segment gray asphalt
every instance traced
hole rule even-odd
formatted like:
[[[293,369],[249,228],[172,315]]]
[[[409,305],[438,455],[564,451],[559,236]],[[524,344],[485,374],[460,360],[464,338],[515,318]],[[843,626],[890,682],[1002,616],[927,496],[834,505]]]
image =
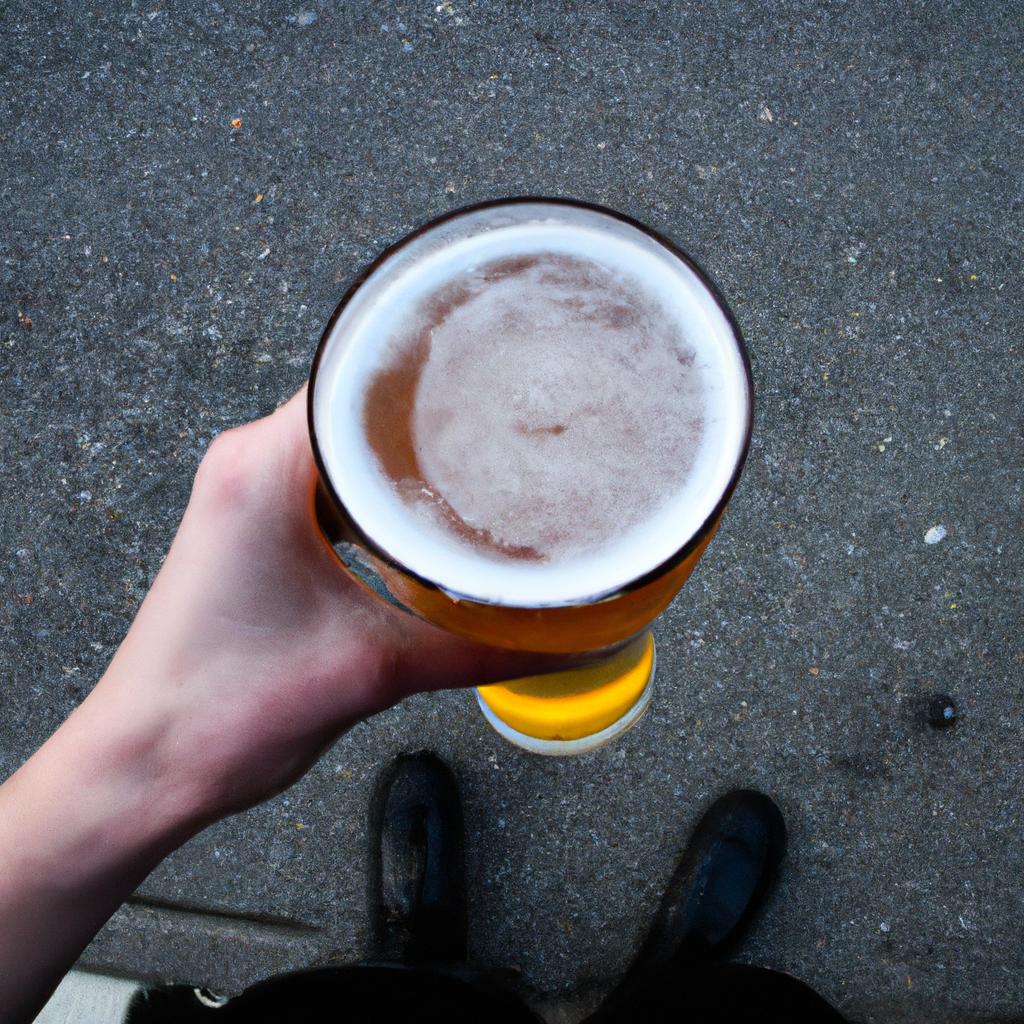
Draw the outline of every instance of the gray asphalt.
[[[794,972],[858,1021],[953,1023],[1024,1019],[1021,451],[1021,3],[525,4],[442,3],[61,5],[14,2],[0,10],[0,406],[4,452],[0,468],[0,775],[14,770],[88,692],[116,648],[173,535],[198,461],[214,433],[269,410],[303,382],[321,328],[356,269],[418,222],[458,205],[511,193],[560,194],[612,205],[664,231],[701,261],[729,298],[748,340],[759,402],[751,458],[725,523],[695,575],[658,626],[659,688],[648,719],[616,746],[576,760],[542,760],[518,752],[487,731],[468,693],[419,697],[352,730],[294,790],[208,830],[169,859],[84,954],[84,963],[231,990],[291,965],[356,960],[368,951],[366,809],[376,774],[395,752],[430,746],[456,768],[466,801],[473,960],[515,970],[520,990],[567,1021],[598,1001],[627,966],[700,809],[730,786],[758,786],[778,799],[791,831],[783,879],[738,958]],[[933,694],[955,696],[961,715],[953,729],[932,729],[925,714]]]

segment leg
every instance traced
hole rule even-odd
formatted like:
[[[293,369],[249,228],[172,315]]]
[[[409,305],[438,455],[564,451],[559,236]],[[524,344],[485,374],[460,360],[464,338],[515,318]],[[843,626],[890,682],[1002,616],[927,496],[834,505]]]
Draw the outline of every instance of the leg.
[[[373,838],[372,907],[377,951],[374,960],[412,964],[463,963],[467,948],[462,809],[457,783],[450,769],[431,753],[398,756],[382,774],[375,796],[371,824]]]
[[[429,1024],[542,1024],[520,1001],[466,966],[466,913],[463,868],[463,822],[457,783],[450,770],[432,754],[399,756],[384,772],[375,796],[371,828],[373,840],[373,897],[377,953],[371,963],[294,972],[261,982],[218,1008],[206,1008],[186,985],[144,993],[128,1017],[127,1024],[217,1024],[275,1024],[295,1020],[408,1024],[412,1020]]]
[[[770,799],[755,791],[739,789],[717,800],[699,821],[663,897],[654,925],[626,977],[592,1019],[590,1024],[624,1024],[638,1019],[650,1024],[732,1024],[737,1021],[786,1019],[792,1023],[842,1021],[840,1016],[806,986],[790,976],[760,968],[715,962],[737,943],[767,894],[784,853],[787,835],[781,813]]]
[[[256,984],[218,1009],[205,1006],[186,985],[140,993],[130,1008],[125,1024],[285,1024],[292,1021],[329,1024],[344,1022],[382,1024],[409,1024],[410,1020],[427,1024],[542,1024],[517,998],[481,983],[429,968],[366,964],[304,971],[282,975]]]
[[[772,1024],[779,1020],[789,1024],[844,1024],[844,1018],[808,986],[790,975],[765,968],[741,964],[708,962],[666,969],[641,990],[634,990],[628,1002],[601,1011],[591,1020],[603,1024],[632,1024],[639,1021],[649,1024]]]

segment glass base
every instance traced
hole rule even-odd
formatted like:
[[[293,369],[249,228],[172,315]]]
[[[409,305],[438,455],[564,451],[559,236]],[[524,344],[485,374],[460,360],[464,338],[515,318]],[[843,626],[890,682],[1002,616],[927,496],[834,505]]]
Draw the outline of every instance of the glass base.
[[[506,740],[533,753],[550,756],[569,756],[596,750],[615,739],[637,724],[649,706],[652,697],[656,663],[653,636],[648,632],[605,661],[585,668],[481,687],[475,693],[484,718]]]

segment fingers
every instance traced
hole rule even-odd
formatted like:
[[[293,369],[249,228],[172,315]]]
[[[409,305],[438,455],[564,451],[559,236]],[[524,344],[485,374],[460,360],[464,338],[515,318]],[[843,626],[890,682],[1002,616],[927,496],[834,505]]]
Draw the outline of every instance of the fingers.
[[[595,654],[541,654],[532,652],[503,650],[458,637],[404,614],[394,667],[396,678],[393,683],[403,694],[437,689],[465,687],[558,671],[574,667],[594,659]]]
[[[379,641],[391,645],[393,677],[387,682],[400,696],[419,691],[470,686],[563,670],[595,660],[600,654],[540,654],[532,652],[504,650],[457,637],[408,614],[387,608],[391,622],[390,636]],[[314,470],[309,437],[307,411],[307,388],[306,384],[257,425],[274,433],[267,446],[286,452],[292,468],[302,479],[302,504],[294,507],[305,517],[308,512],[308,491]],[[331,564],[329,570],[343,573],[342,567]],[[351,591],[346,588],[346,599],[351,600]]]

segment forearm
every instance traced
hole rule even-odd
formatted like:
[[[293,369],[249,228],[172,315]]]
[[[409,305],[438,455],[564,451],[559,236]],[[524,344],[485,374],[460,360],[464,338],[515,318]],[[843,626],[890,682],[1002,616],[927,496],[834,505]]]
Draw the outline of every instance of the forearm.
[[[191,836],[204,822],[199,799],[183,778],[170,770],[174,738],[157,716],[140,714],[119,698],[118,688],[109,681],[101,685],[27,763],[0,787],[0,1022],[30,1022],[63,976],[101,926],[164,856]]]
[[[309,441],[303,392],[269,417],[219,436],[202,462],[184,518],[160,572],[104,679],[44,746],[0,790],[0,1024],[29,1021],[102,924],[166,855],[209,822],[267,799],[293,783],[346,727],[420,689],[473,684],[543,671],[537,656],[498,651],[455,638],[374,598],[341,569],[312,524],[309,505],[316,474]]]

